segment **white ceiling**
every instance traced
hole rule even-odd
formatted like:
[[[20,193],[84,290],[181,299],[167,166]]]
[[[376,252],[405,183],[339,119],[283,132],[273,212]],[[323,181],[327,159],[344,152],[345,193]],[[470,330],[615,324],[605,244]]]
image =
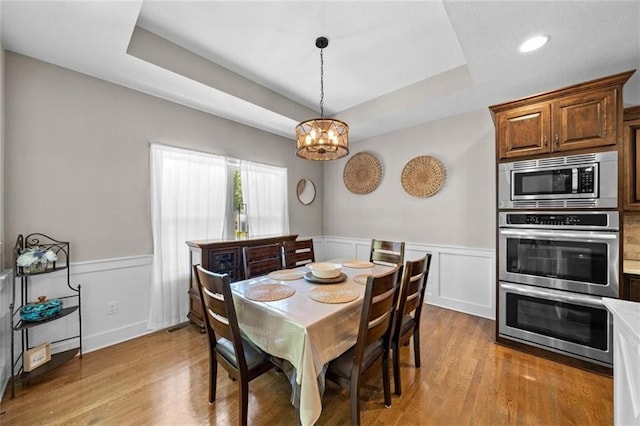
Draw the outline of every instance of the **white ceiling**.
[[[0,4],[1,39],[5,49],[64,67],[293,139],[296,122],[319,115],[320,85],[320,58],[314,43],[317,36],[329,37],[329,46],[324,50],[325,115],[335,115],[350,125],[352,141],[362,139],[498,103],[640,67],[640,3],[636,1],[413,1],[328,1],[225,1],[20,1],[2,0]],[[516,47],[528,36],[543,33],[552,36],[549,44],[538,52],[519,54]],[[625,105],[640,104],[640,71],[625,85]]]

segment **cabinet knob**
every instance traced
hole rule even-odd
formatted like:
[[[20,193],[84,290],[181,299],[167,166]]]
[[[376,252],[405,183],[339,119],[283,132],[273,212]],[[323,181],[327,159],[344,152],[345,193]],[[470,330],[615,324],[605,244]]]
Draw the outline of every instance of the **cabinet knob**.
[[[545,134],[543,141],[543,146],[546,147],[548,142],[548,138]]]
[[[559,134],[556,133],[555,136],[555,142],[557,146],[559,146],[560,142]]]

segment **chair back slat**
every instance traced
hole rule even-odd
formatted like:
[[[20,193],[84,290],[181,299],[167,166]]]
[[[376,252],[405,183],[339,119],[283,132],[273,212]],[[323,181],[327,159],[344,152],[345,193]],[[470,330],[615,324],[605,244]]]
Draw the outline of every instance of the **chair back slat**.
[[[267,274],[270,272],[282,269],[282,264],[281,245],[277,243],[258,246],[249,246],[243,247],[243,259],[245,274],[245,279]]]
[[[285,268],[293,268],[304,265],[308,263],[315,262],[314,248],[312,239],[306,239],[308,240],[285,241],[283,242],[284,264]]]
[[[222,294],[213,292],[207,288],[202,288],[202,299],[206,308],[206,320],[213,330],[216,336],[220,336],[232,341],[233,339],[233,334],[230,326],[226,304]]]
[[[206,270],[197,264],[194,268],[194,274],[197,280],[204,311],[205,315],[205,327],[209,336],[210,342],[216,342],[219,338],[223,337],[231,341],[233,344],[238,364],[246,369],[246,362],[242,348],[241,336],[238,323],[230,286],[230,280],[228,274],[217,274]]]
[[[413,314],[414,319],[419,320],[426,290],[426,285],[431,259],[431,254],[429,253],[423,257],[414,261],[406,261],[404,267],[402,276],[395,329],[396,334],[400,332],[401,325],[401,320],[404,316]]]
[[[377,264],[392,266],[399,266],[403,265],[404,257],[405,243],[403,242],[388,241],[373,239],[371,243],[370,256],[370,261]]]
[[[424,277],[425,273],[421,271],[423,267],[424,269],[424,265],[418,264],[413,266],[413,271],[417,275],[411,275],[408,283],[407,284],[406,299],[406,303],[404,309],[404,313],[408,314],[412,312],[419,306],[420,302],[420,298],[422,289],[425,284]]]
[[[368,277],[363,304],[363,309],[362,313],[356,350],[356,362],[361,361],[364,354],[364,348],[370,344],[382,338],[388,341],[390,335],[393,318],[394,309],[397,297],[397,283],[398,267],[382,275]]]

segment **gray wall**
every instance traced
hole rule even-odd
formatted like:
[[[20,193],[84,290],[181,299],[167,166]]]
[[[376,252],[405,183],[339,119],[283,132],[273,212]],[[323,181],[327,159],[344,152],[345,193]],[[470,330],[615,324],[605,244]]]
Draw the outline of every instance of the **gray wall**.
[[[3,263],[5,256],[4,254],[8,251],[7,242],[5,239],[5,186],[5,51],[2,45],[0,43],[0,270],[4,269],[5,264]]]
[[[0,273],[0,393],[1,391],[0,400],[4,394],[5,386],[11,376],[11,322],[10,317],[11,313],[9,306],[12,302],[11,281],[14,276],[7,271],[6,273]],[[5,52],[1,43],[0,46],[0,253],[8,251],[4,237],[4,205],[4,164],[3,160],[4,154],[4,135],[5,129],[4,122],[5,88],[4,84],[5,68]],[[0,254],[0,271],[4,270],[2,263],[3,256]]]
[[[383,164],[383,176],[380,186],[369,194],[359,195],[349,192],[343,182],[343,171],[347,158],[326,165],[325,172],[324,233],[328,236],[337,236],[402,240],[408,242],[471,248],[495,248],[495,168],[494,127],[488,109],[472,112],[357,142],[351,145],[351,155],[364,150],[376,154]],[[443,163],[447,171],[447,178],[439,192],[428,198],[415,198],[406,193],[401,184],[401,174],[405,164],[413,158],[422,155],[434,156]]]
[[[149,204],[149,142],[163,143],[287,167],[289,171],[291,231],[304,236],[326,235],[359,238],[387,238],[411,242],[473,248],[495,248],[495,228],[494,127],[487,109],[352,143],[350,155],[367,150],[378,155],[383,165],[383,178],[379,187],[370,194],[356,195],[345,189],[342,171],[348,158],[322,164],[298,159],[294,153],[294,142],[274,135],[13,53],[6,52],[6,232],[11,246],[18,233],[41,232],[73,242],[73,261],[103,259],[152,253]],[[427,199],[414,198],[405,193],[400,182],[401,170],[408,161],[419,155],[432,155],[441,160],[447,169],[447,179],[441,191]],[[318,196],[311,206],[302,206],[295,198],[295,185],[300,177],[311,177],[318,188]]]
[[[72,243],[72,261],[104,259],[152,253],[149,196],[149,142],[155,142],[287,167],[289,175],[290,232],[306,236],[322,235],[323,175],[322,164],[298,159],[294,154],[295,141],[261,131],[14,53],[6,52],[6,234],[11,245],[19,233],[41,232]],[[306,176],[315,182],[319,192],[315,202],[309,206],[303,206],[295,198],[296,182]]]

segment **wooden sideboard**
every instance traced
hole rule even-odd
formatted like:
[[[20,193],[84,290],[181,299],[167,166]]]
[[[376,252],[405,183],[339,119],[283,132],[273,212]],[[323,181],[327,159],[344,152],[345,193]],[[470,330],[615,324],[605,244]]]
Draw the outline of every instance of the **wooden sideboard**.
[[[190,260],[190,265],[200,265],[209,271],[228,274],[232,283],[244,279],[244,272],[242,247],[279,243],[286,241],[296,241],[297,235],[279,235],[242,239],[218,239],[191,241],[185,242],[189,248]],[[195,324],[204,331],[204,318],[199,293],[193,272],[192,266],[189,272],[189,312],[187,316],[191,323]]]

